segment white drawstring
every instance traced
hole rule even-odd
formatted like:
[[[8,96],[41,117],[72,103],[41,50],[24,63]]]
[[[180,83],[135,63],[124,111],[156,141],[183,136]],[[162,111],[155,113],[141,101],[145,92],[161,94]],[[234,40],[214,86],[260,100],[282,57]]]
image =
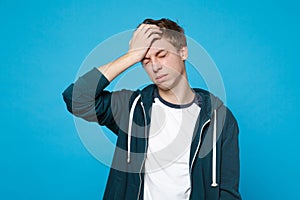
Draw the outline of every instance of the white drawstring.
[[[214,111],[214,117],[213,134],[213,149],[212,166],[212,182],[211,186],[213,187],[217,187],[218,185],[216,181],[216,147],[217,131],[217,124],[216,126],[217,120],[217,113],[215,109]]]
[[[130,158],[131,144],[132,126],[133,118],[134,110],[138,101],[141,96],[140,93],[135,99],[131,107],[129,115],[129,120],[128,131],[127,146],[128,150],[127,151],[127,163],[130,163]]]

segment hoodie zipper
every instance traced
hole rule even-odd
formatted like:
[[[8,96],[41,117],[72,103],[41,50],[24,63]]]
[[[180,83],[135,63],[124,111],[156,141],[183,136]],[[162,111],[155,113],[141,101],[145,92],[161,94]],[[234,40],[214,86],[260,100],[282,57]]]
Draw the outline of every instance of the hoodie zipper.
[[[144,151],[145,155],[140,169],[139,175],[140,181],[139,189],[138,193],[137,200],[139,200],[141,194],[142,178],[141,176],[143,167],[146,159],[148,142],[146,141],[148,141],[147,138],[147,121],[145,109],[142,100],[141,102],[141,106],[143,111],[145,126],[145,133],[144,131],[145,137],[145,153]]]

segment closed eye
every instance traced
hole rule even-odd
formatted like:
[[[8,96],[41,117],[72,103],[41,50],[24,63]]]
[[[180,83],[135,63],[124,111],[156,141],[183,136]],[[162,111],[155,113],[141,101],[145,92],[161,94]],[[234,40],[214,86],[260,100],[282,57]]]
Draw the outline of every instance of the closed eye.
[[[167,51],[161,51],[160,53],[159,51],[158,57],[161,58],[165,57],[167,55]]]
[[[160,58],[162,58],[166,56],[166,54],[163,54],[158,56]]]
[[[158,51],[155,55],[157,58],[163,58],[167,56],[168,52],[169,51],[163,50]],[[148,57],[146,57],[142,60],[142,64],[145,65],[146,65],[150,62],[150,58]]]
[[[150,59],[149,58],[145,58],[142,60],[142,64],[145,65],[149,63]]]

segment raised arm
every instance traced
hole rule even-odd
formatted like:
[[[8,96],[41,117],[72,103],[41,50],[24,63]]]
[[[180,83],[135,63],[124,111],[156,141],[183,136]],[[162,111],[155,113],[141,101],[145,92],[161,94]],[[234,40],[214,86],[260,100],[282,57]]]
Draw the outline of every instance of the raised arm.
[[[131,66],[141,61],[144,57],[153,41],[161,37],[159,28],[153,25],[142,24],[134,33],[130,41],[128,52],[119,58],[98,68],[93,69],[79,78],[75,83],[70,85],[63,93],[63,97],[69,111],[75,115],[88,121],[93,121],[106,126],[115,132],[118,127],[117,122],[121,115],[127,112],[123,110],[127,108],[128,104],[126,100],[130,98],[132,92],[125,90],[114,92],[105,91],[106,86],[121,73]]]
[[[129,43],[129,51],[124,55],[114,61],[107,64],[98,68],[99,71],[110,81],[111,81],[115,78],[121,73],[131,66],[141,61],[144,57],[154,40],[161,38],[161,31],[157,26],[153,25],[146,24],[142,24],[134,33]]]

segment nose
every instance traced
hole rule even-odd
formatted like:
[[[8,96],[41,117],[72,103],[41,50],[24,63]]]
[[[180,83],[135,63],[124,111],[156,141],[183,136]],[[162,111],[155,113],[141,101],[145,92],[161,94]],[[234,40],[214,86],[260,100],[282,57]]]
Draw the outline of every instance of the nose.
[[[155,59],[154,59],[151,61],[152,65],[152,69],[154,73],[155,71],[155,73],[159,71],[162,67],[159,61]]]

